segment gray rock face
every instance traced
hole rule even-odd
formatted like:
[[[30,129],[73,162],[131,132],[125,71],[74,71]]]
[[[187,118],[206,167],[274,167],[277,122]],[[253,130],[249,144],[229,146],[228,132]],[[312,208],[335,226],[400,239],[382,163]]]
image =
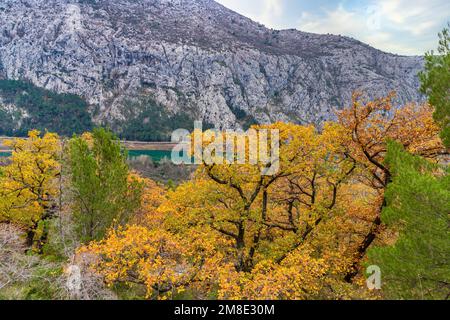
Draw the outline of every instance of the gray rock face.
[[[291,30],[270,30],[210,0],[0,0],[0,77],[11,79],[24,79],[47,89],[81,95],[91,104],[97,106],[93,112],[96,122],[121,123],[139,115],[140,109],[131,107],[129,101],[138,101],[143,97],[150,96],[170,114],[185,113],[221,127],[239,127],[250,119],[262,123],[280,120],[302,123],[323,121],[332,117],[334,108],[340,108],[347,104],[354,90],[363,90],[371,97],[381,96],[392,90],[397,91],[399,103],[421,100],[417,75],[423,64],[423,58],[399,56],[382,52],[353,39],[332,35],[320,35]]]

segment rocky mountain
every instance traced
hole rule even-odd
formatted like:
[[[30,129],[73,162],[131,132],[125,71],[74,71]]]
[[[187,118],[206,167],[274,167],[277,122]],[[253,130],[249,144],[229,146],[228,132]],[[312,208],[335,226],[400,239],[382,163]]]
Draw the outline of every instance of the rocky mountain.
[[[23,80],[48,90],[82,96],[91,106],[89,111],[96,123],[108,123],[118,130],[126,130],[131,122],[142,130],[158,121],[160,115],[165,114],[165,121],[179,124],[187,121],[171,121],[177,117],[200,119],[223,128],[245,126],[255,122],[264,123],[271,121],[318,122],[332,117],[334,108],[339,108],[348,103],[354,90],[363,90],[371,97],[379,96],[396,89],[400,103],[421,100],[417,75],[423,64],[422,58],[401,56],[385,53],[353,39],[335,35],[321,35],[292,30],[272,30],[234,12],[211,0],[0,0],[0,78]]]

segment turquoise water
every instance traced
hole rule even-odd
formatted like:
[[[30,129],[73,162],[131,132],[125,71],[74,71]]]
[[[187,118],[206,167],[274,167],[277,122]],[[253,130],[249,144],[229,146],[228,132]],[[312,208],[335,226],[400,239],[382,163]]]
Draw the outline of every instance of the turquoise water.
[[[146,156],[153,160],[151,161],[158,162],[165,158],[171,159],[171,151],[153,150],[130,150],[128,151],[129,155],[129,158],[135,158],[141,156]],[[8,157],[12,154],[9,152],[0,152],[0,157]]]
[[[132,159],[138,157],[142,156],[146,156],[150,158],[152,161],[157,162],[161,161],[164,157],[170,159],[171,157],[171,151],[161,150],[129,150],[128,153],[128,157]]]

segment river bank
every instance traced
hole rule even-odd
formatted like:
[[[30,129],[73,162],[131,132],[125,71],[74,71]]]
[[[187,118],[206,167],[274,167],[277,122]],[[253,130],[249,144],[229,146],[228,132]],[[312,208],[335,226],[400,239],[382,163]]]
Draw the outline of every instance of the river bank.
[[[176,144],[169,142],[156,142],[134,141],[130,141],[120,140],[127,150],[144,151],[171,151]],[[4,141],[9,139],[13,139],[16,137],[10,137],[0,136],[0,153],[7,153],[12,151],[7,148],[9,147],[4,146]]]

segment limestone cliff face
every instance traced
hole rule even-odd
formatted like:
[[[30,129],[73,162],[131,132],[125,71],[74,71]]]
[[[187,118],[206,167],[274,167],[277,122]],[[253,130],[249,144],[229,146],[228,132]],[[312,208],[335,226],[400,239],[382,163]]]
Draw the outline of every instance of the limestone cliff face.
[[[348,103],[353,91],[359,88],[372,97],[383,95],[392,90],[398,91],[399,102],[421,101],[417,75],[423,64],[422,57],[403,57],[382,52],[353,39],[332,35],[320,35],[291,30],[270,30],[210,0],[0,0],[0,77],[26,80],[50,90],[81,95],[93,106],[92,111],[95,121],[113,123],[119,127],[142,112],[142,101],[149,97],[163,107],[161,112],[172,114],[188,113],[193,117],[223,127],[238,127],[250,121],[263,123],[271,121],[318,122],[333,116],[332,110]]]

